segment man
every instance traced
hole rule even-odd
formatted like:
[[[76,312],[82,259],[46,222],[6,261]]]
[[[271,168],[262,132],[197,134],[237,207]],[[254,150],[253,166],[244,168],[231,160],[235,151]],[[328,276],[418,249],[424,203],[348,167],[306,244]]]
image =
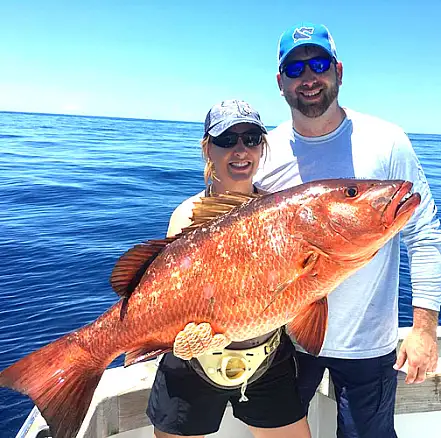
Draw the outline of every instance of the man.
[[[299,352],[299,386],[303,402],[308,406],[322,377],[325,368],[329,369],[335,388],[338,407],[338,437],[396,438],[393,421],[397,376],[397,371],[407,360],[409,365],[407,383],[423,383],[427,372],[435,370],[438,359],[436,333],[441,297],[441,235],[434,202],[424,174],[408,138],[400,128],[384,121],[339,106],[338,95],[343,76],[343,67],[337,56],[335,44],[327,28],[317,24],[299,24],[282,33],[279,44],[279,71],[277,81],[281,92],[291,109],[292,119],[280,125],[269,134],[271,151],[255,178],[256,185],[265,190],[276,191],[313,180],[331,178],[403,179],[414,182],[414,190],[422,195],[421,205],[401,234],[409,254],[413,296],[413,328],[403,343],[397,358],[398,312],[399,236],[389,241],[369,264],[347,280],[329,296],[329,326],[324,345],[318,358]]]

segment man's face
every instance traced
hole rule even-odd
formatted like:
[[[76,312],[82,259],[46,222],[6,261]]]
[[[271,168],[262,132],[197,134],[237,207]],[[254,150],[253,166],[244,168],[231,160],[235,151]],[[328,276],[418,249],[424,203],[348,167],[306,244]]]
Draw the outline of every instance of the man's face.
[[[301,75],[297,78],[290,78],[284,73],[278,74],[277,79],[281,93],[285,98],[290,107],[297,110],[305,116],[311,118],[319,117],[325,113],[338,96],[339,87],[342,82],[342,66],[340,62],[336,64],[333,62],[328,70],[322,73],[315,73],[307,64]],[[294,50],[285,61],[284,65],[288,64],[293,61],[306,60],[320,56],[330,57],[321,47],[310,45],[308,46],[302,46]]]

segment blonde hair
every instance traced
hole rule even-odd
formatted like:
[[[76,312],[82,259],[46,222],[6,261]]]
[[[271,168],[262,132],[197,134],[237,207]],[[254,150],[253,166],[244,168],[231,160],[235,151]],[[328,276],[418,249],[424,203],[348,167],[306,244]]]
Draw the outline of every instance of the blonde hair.
[[[207,187],[208,187],[211,181],[218,180],[215,174],[214,163],[210,159],[208,153],[208,148],[212,137],[208,134],[202,138],[200,142],[202,150],[202,155],[204,159],[205,163],[204,174],[204,180]],[[262,134],[262,158],[263,156],[265,161],[269,150],[269,145],[266,134]]]

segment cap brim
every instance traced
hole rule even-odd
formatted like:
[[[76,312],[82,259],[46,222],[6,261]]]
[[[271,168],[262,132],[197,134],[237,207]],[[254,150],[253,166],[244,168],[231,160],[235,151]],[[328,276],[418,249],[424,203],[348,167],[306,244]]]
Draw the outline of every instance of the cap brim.
[[[306,45],[319,47],[320,48],[326,52],[331,58],[335,58],[336,59],[334,55],[331,51],[319,44],[308,42],[304,42],[298,44],[285,54],[279,61],[279,69],[283,64],[284,62],[287,58],[293,51],[299,47],[306,46]]]
[[[239,119],[220,122],[209,129],[207,133],[212,136],[216,137],[220,135],[231,127],[235,125],[243,123],[247,123],[252,124],[260,128],[263,133],[267,135],[267,130],[263,124],[258,122],[254,119],[242,118],[244,119]]]

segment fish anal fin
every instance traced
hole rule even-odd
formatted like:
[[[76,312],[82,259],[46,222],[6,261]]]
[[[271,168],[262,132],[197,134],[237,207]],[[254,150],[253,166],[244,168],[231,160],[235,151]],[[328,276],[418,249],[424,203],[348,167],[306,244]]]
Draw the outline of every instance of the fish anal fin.
[[[172,351],[172,349],[170,348],[151,350],[151,347],[142,347],[126,352],[124,363],[124,367],[126,367],[142,362],[148,361],[153,359],[159,355],[165,353]]]
[[[327,298],[323,298],[318,301],[311,304],[304,308],[300,314],[287,324],[286,329],[288,334],[292,335],[303,348],[310,353],[317,356],[321,351],[326,333],[328,320],[328,303]]]

